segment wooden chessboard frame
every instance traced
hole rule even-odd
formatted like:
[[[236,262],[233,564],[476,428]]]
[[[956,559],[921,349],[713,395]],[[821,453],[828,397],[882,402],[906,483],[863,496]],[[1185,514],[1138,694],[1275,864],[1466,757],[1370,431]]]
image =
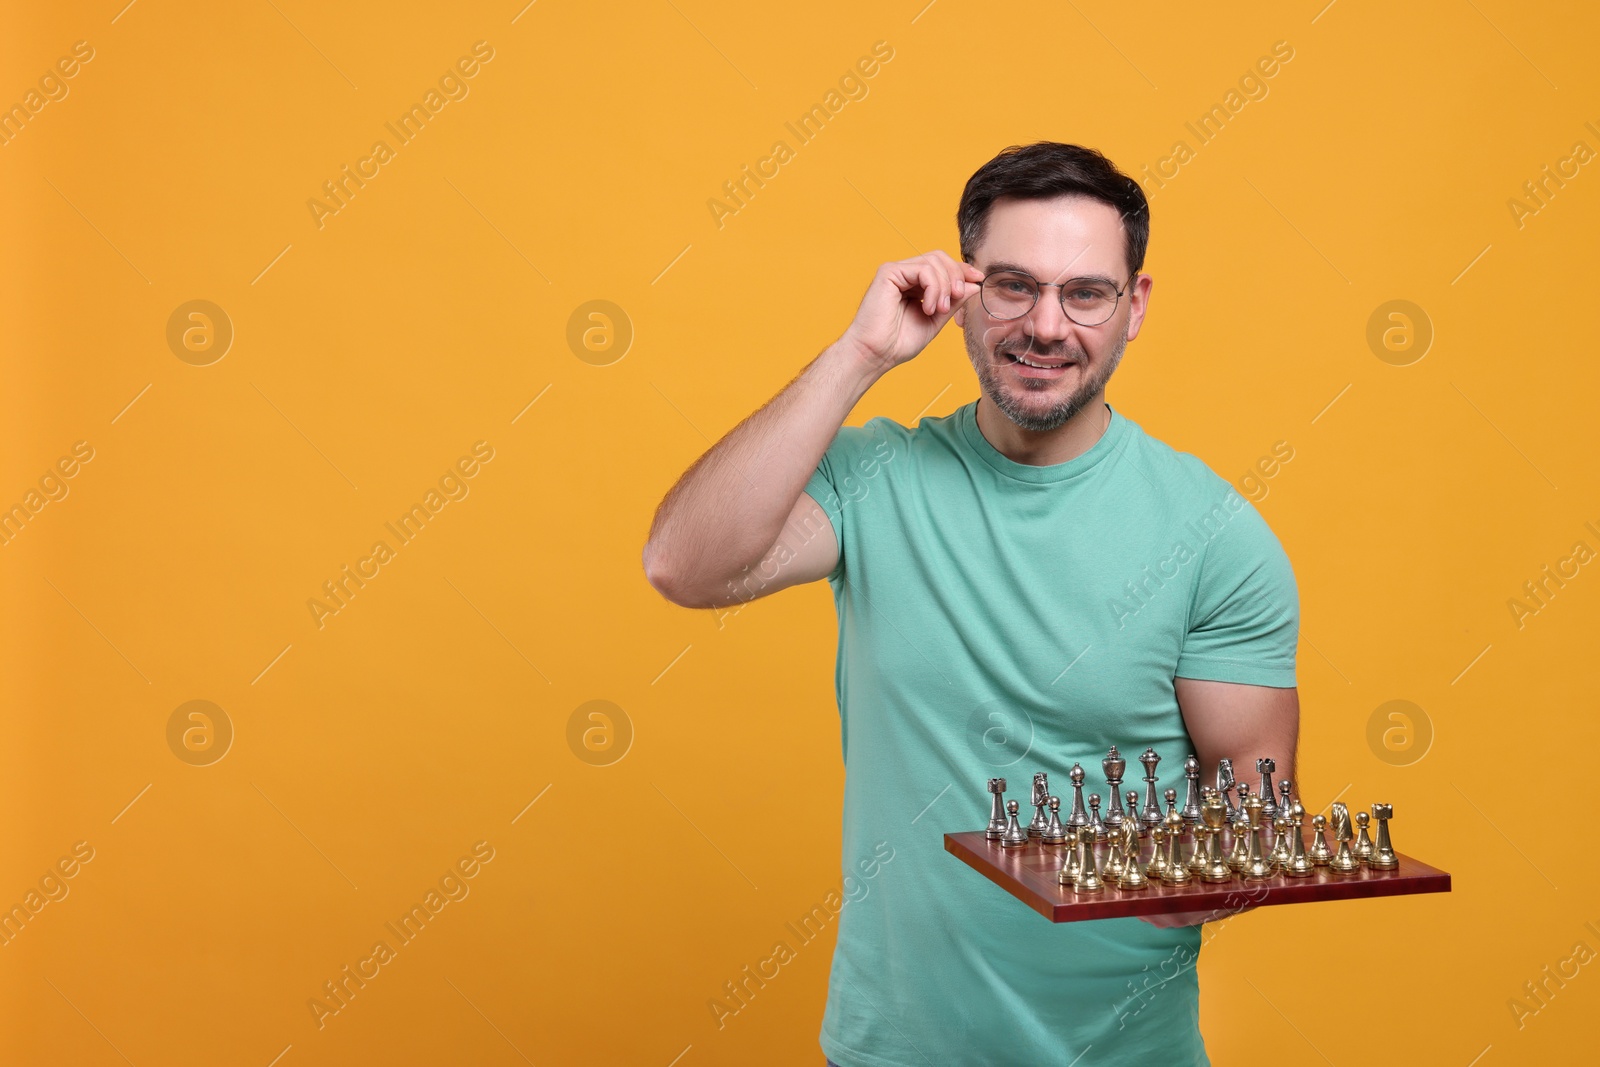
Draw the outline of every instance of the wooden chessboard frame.
[[[1006,848],[980,831],[945,834],[945,849],[1054,923],[1106,918],[1236,909],[1246,905],[1270,905],[1451,891],[1451,874],[1398,852],[1399,867],[1390,871],[1371,870],[1364,865],[1355,873],[1339,874],[1320,866],[1312,876],[1293,878],[1278,873],[1260,881],[1247,881],[1237,875],[1228,883],[1207,883],[1197,880],[1188,887],[1170,887],[1155,881],[1143,890],[1126,891],[1109,884],[1098,893],[1081,893],[1058,883],[1057,876],[1065,855],[1065,846],[1043,844],[1035,839],[1020,847]],[[1143,858],[1147,862],[1152,852],[1147,838],[1142,843]]]

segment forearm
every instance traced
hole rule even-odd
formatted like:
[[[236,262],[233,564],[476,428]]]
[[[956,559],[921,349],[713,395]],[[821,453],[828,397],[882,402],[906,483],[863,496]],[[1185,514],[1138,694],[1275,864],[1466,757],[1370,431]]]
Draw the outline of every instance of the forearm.
[[[657,510],[644,551],[644,566],[652,584],[688,600],[721,589],[745,568],[756,564],[777,540],[806,483],[851,410],[881,374],[847,345],[836,343],[825,350],[769,402],[738,425],[696,461],[669,492]]]

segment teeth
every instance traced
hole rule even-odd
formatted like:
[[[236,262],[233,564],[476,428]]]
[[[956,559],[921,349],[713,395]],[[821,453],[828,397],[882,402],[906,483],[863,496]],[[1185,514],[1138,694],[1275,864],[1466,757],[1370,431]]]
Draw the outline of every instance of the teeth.
[[[1045,365],[1032,362],[1019,355],[1013,354],[1013,358],[1019,363],[1040,369],[1057,369],[1057,365]]]

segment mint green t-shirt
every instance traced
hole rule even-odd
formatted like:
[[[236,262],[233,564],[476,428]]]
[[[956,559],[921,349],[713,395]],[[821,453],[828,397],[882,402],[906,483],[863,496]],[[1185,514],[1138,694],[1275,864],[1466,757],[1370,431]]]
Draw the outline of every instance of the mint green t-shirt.
[[[1084,792],[1108,793],[1100,761],[1113,743],[1129,762],[1122,790],[1144,789],[1137,756],[1152,745],[1160,755],[1158,790],[1183,786],[1182,762],[1193,750],[1175,696],[1175,676],[1277,687],[1294,687],[1299,603],[1289,559],[1260,514],[1200,459],[1171,449],[1113,410],[1107,432],[1085,454],[1063,463],[1039,467],[1012,462],[981,436],[974,403],[909,429],[883,417],[840,431],[805,488],[828,514],[840,546],[839,564],[829,577],[840,622],[836,683],[846,773],[842,836],[847,898],[840,917],[821,1037],[822,1050],[841,1067],[907,1067],[977,1065],[1209,1064],[1198,1025],[1198,927],[1161,929],[1134,918],[1053,924],[942,849],[944,833],[983,829],[991,811],[986,779],[1003,776],[1027,824],[1033,772],[1042,770],[1069,811],[1073,762],[1088,772]]]

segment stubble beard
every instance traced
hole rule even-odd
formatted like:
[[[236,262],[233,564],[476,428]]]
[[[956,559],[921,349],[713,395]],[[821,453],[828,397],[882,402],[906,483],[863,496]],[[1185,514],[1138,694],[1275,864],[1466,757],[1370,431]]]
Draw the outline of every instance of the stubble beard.
[[[1021,429],[1039,433],[1054,431],[1078,414],[1102,391],[1119,364],[1127,342],[1127,332],[1125,327],[1123,333],[1097,370],[1075,390],[1052,406],[1042,409],[1022,402],[1019,396],[1055,389],[1055,383],[1049,380],[1024,378],[1023,394],[1012,392],[1000,380],[995,361],[1006,357],[986,349],[982,338],[965,331],[966,347],[983,393],[994,403],[997,409]],[[1062,350],[1035,354],[1032,348],[1011,348],[1020,354],[1056,357],[1063,354],[1083,365],[1087,362],[1084,350],[1064,341]]]

